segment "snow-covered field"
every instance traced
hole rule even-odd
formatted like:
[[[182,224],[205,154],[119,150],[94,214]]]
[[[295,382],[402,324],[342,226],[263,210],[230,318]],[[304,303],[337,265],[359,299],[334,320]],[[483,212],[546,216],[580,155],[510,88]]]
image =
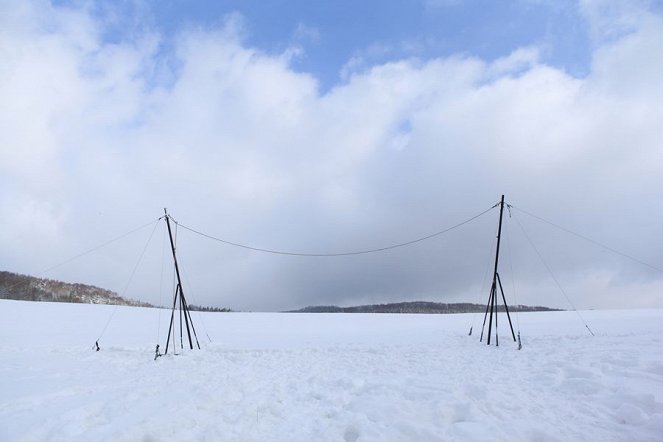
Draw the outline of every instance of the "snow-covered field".
[[[167,312],[152,309],[119,307],[100,343],[103,351],[95,352],[91,348],[115,307],[109,306],[0,301],[0,441],[164,441],[206,440],[213,441],[432,441],[440,440],[567,441],[663,441],[663,310],[603,311],[581,312],[596,334],[592,338],[574,312],[520,314],[518,319],[524,346],[520,352],[507,335],[506,318],[500,317],[500,348],[478,343],[481,315],[474,316],[474,335],[466,335],[473,315],[285,314],[253,313],[193,313],[202,349],[152,360],[161,315],[159,340],[164,346]]]

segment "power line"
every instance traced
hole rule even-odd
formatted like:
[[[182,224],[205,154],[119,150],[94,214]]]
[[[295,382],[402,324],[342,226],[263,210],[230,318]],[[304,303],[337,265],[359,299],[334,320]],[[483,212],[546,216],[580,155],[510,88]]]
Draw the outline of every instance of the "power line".
[[[514,218],[515,218],[525,237],[549,273],[551,277],[559,289],[566,299],[569,304],[576,313],[581,321],[587,329],[592,336],[594,336],[593,332],[588,325],[567,294],[555,276],[552,270],[547,263],[525,230],[523,225],[514,213]]]
[[[66,260],[52,266],[36,274],[35,277],[40,278],[44,276],[47,273],[53,270],[80,258],[88,254],[98,250],[124,238],[151,225],[155,224],[164,217],[161,217],[133,229],[123,234],[113,238],[78,254]],[[8,291],[21,284],[20,280],[19,282],[12,284],[4,289]]]
[[[105,242],[89,249],[58,264],[54,265],[39,273],[38,275],[42,275],[54,269],[62,266],[86,255],[97,250],[102,248],[128,236],[138,231],[159,221],[162,217],[151,221]]]
[[[489,250],[488,258],[486,262],[485,272],[482,280],[481,289],[477,296],[479,300],[478,304],[482,303],[482,298],[484,291],[486,287],[487,278],[491,265],[495,248],[495,243],[491,240],[491,246]],[[469,335],[471,335],[476,317],[481,312],[474,312],[472,315],[472,320]],[[495,236],[497,236],[497,232],[495,232]]]
[[[660,268],[627,254],[599,242],[595,240],[554,223],[517,207],[510,205],[510,207],[552,226],[558,229],[587,241],[604,249],[631,260],[637,263],[659,272],[663,274],[663,269]]]
[[[124,298],[134,276],[142,260],[156,230],[158,222],[161,218],[160,218],[153,222],[154,226],[148,239],[146,243],[141,252],[137,262],[136,262],[127,282],[126,283],[122,292],[120,296]],[[98,346],[98,341],[102,338],[115,314],[120,304],[116,304],[112,312],[100,334],[96,341]]]
[[[466,224],[480,217],[499,205],[498,203],[478,214],[461,222],[443,230],[409,241],[372,249],[332,253],[310,253],[286,251],[256,247],[227,240],[210,235],[176,222],[179,227],[206,238],[228,245],[259,252],[281,255],[308,257],[333,257],[359,255],[381,252],[410,245],[436,237]]]
[[[509,224],[511,223],[506,223],[506,236],[505,234],[508,253],[509,264],[511,276],[512,284],[515,305],[519,305],[516,292],[515,275],[513,268],[513,262],[511,244],[511,234]],[[518,333],[520,336],[520,330],[518,309],[517,311],[516,309],[515,314],[517,322]],[[509,216],[511,213],[509,210]]]

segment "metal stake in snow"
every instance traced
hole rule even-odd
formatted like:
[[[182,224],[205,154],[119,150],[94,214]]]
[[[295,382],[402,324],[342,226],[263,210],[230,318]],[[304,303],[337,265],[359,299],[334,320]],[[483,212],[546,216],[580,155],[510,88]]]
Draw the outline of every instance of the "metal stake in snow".
[[[172,305],[170,322],[167,340],[164,353],[167,355],[172,331],[173,337],[173,351],[175,351],[175,323],[174,325],[175,310],[179,301],[180,329],[180,338],[181,346],[183,349],[183,330],[182,317],[184,320],[190,349],[193,349],[191,330],[193,332],[197,347],[200,348],[195,329],[190,313],[188,305],[184,296],[180,274],[170,222],[171,218],[164,207],[165,216],[171,247],[177,280],[177,285]],[[158,345],[156,352],[158,355]]]
[[[514,342],[516,342],[516,337],[513,328],[500,277],[499,278],[498,268],[500,245],[502,224],[504,207],[504,195],[502,195],[500,203],[500,212],[498,230],[497,243],[494,270],[492,286],[484,317],[480,341],[480,343],[483,339],[486,322],[486,318],[489,317],[487,340],[487,345],[490,345],[491,341],[492,326],[493,320],[493,314],[495,317],[495,326],[494,330],[495,338],[495,346],[499,345],[497,326],[497,287],[499,286],[504,306],[506,312]]]

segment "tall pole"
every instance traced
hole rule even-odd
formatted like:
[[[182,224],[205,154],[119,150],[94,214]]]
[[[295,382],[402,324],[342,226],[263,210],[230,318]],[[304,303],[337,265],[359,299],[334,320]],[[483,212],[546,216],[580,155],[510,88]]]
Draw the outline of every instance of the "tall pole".
[[[502,195],[500,203],[500,212],[498,228],[497,242],[495,262],[494,269],[493,282],[493,286],[495,286],[497,279],[497,275],[499,256],[501,237],[501,233],[503,217],[504,201],[504,195]]]
[[[485,313],[480,341],[482,340],[486,321],[486,317],[489,317],[488,324],[488,332],[487,345],[490,345],[492,332],[493,314],[495,315],[495,344],[499,346],[497,327],[497,290],[499,289],[501,293],[508,319],[512,335],[515,341],[515,336],[512,325],[509,312],[498,271],[499,256],[501,241],[501,233],[503,221],[504,204],[504,195],[502,195],[499,205],[500,205],[500,211],[497,238],[497,242],[494,267],[493,278],[490,294]]]
[[[181,278],[176,253],[170,222],[170,217],[167,212],[167,209],[164,208],[165,217],[170,241],[171,248],[177,279],[177,286],[173,308],[173,312],[174,314],[175,302],[178,296],[180,301],[180,308],[181,310],[183,304],[186,311],[186,307]],[[193,345],[189,326],[189,322],[187,319],[186,326],[190,349],[193,349]],[[180,316],[180,330],[182,327],[181,313]],[[172,325],[172,315],[171,313],[171,327]],[[168,347],[166,345],[166,353]],[[170,329],[169,331],[169,337],[170,335]]]
[[[498,345],[497,336],[497,312],[496,299],[497,279],[497,275],[501,237],[501,233],[503,217],[504,201],[504,196],[502,194],[500,204],[500,211],[498,229],[496,252],[494,268],[494,272],[491,291],[492,295],[491,296],[492,301],[491,305],[487,345],[490,345],[491,339],[492,317],[494,311],[495,317],[495,323],[496,345]]]

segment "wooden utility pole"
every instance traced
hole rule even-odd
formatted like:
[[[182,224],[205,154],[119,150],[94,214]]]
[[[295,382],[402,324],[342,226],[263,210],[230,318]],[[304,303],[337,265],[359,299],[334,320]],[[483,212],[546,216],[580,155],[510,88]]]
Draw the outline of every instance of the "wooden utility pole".
[[[495,346],[499,345],[497,326],[497,289],[498,285],[501,293],[510,328],[514,342],[516,342],[516,337],[513,328],[500,277],[499,278],[498,267],[502,226],[504,206],[504,195],[502,195],[500,203],[500,211],[498,229],[496,252],[494,268],[493,280],[484,318],[480,340],[480,343],[483,339],[485,326],[487,317],[489,316],[489,321],[487,341],[487,345],[490,345],[492,332],[493,314],[495,317],[495,326],[494,330],[495,336]]]
[[[190,349],[194,349],[191,334],[192,330],[198,349],[200,348],[195,329],[190,314],[189,308],[184,295],[176,253],[175,245],[170,224],[170,216],[164,207],[165,218],[167,226],[174,263],[177,282],[172,308],[167,341],[164,354],[167,354],[170,342],[171,331],[173,335],[173,351],[175,351],[174,322],[175,310],[179,300],[180,330],[180,336],[181,348],[183,348],[183,326],[182,319],[184,318]]]

